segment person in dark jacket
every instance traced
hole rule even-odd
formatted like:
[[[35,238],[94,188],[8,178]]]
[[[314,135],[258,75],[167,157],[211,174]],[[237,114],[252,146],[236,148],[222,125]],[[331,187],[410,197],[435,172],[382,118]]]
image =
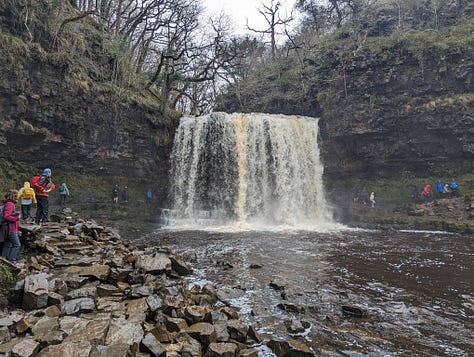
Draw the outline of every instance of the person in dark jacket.
[[[16,207],[18,191],[14,189],[10,189],[2,200],[4,204],[4,209],[3,214],[4,220],[9,223],[9,234],[4,243],[1,256],[7,259],[11,262],[16,262],[18,258],[18,255],[21,245],[19,238],[19,221],[21,216]]]

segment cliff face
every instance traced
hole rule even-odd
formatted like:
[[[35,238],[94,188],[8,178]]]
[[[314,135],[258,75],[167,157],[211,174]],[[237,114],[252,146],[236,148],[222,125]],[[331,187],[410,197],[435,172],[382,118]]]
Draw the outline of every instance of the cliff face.
[[[15,161],[20,161],[35,167],[49,166],[67,172],[91,175],[131,176],[140,178],[155,176],[166,177],[168,170],[168,158],[174,130],[175,121],[164,117],[153,103],[123,90],[95,82],[80,76],[75,70],[71,60],[65,58],[46,57],[39,47],[32,44],[26,44],[17,38],[4,33],[1,37],[0,46],[0,158]]]
[[[441,44],[434,39],[432,43],[409,43],[397,41],[389,45],[366,47],[350,56],[336,50],[330,54],[334,59],[333,66],[325,79],[329,85],[318,88],[318,102],[321,107],[321,134],[326,173],[329,177],[336,180],[354,176],[362,178],[397,177],[413,174],[421,177],[472,172],[474,159],[474,54],[472,37],[467,41],[455,41],[455,34],[442,34],[439,36],[452,36],[452,41],[445,38]]]

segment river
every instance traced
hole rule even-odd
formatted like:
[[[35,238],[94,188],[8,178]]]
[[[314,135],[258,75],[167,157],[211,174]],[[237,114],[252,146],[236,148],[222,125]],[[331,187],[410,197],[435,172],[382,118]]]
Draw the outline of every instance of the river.
[[[198,256],[192,264],[195,271],[189,279],[191,284],[213,283],[217,285],[222,303],[237,307],[247,323],[253,325],[264,338],[292,338],[302,341],[318,355],[341,356],[382,355],[467,356],[474,355],[474,240],[469,236],[436,232],[337,230],[323,232],[305,231],[243,231],[237,232],[214,230],[179,231],[162,229],[146,238],[147,243],[167,246],[179,253]],[[342,306],[356,307],[366,314],[360,317],[344,314]],[[292,322],[297,327],[303,325],[304,331],[290,333],[287,327]],[[260,355],[272,355],[263,346]]]

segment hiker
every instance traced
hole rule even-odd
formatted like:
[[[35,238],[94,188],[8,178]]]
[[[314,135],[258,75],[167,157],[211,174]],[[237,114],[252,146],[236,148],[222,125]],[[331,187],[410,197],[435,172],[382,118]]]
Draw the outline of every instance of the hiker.
[[[128,203],[129,197],[129,195],[128,186],[125,186],[123,192],[123,199],[125,203]]]
[[[52,182],[51,175],[51,168],[45,168],[40,176],[34,176],[30,182],[31,186],[35,191],[36,198],[37,202],[37,207],[35,221],[36,224],[45,223],[49,222],[49,201],[48,197],[50,192],[56,188],[55,184]]]
[[[117,182],[112,189],[113,200],[114,204],[118,204],[120,189],[120,187]]]
[[[18,229],[20,217],[21,217],[20,212],[16,211],[16,206],[18,194],[18,190],[12,189],[8,191],[8,192],[2,200],[3,205],[4,203],[3,214],[3,218],[8,224],[9,231],[8,235],[5,239],[1,255],[13,263],[17,261],[19,252],[21,245],[19,238]]]
[[[419,200],[419,191],[415,184],[414,186],[413,184],[412,189],[411,196],[412,202],[417,203]]]
[[[443,195],[447,197],[450,196],[451,192],[451,190],[448,183],[444,184],[444,186]]]
[[[26,220],[30,218],[31,217],[30,212],[31,205],[37,203],[36,197],[34,189],[30,187],[30,183],[26,181],[25,183],[24,181],[24,186],[18,191],[17,200],[17,201],[20,200],[21,206],[21,213],[22,219]]]
[[[150,205],[152,201],[152,191],[150,187],[147,192],[147,201]]]
[[[441,179],[439,179],[437,180],[436,189],[436,193],[438,198],[442,198],[444,190],[444,185]]]
[[[70,194],[67,186],[66,183],[63,182],[59,188],[58,190],[60,197],[60,204],[63,205],[65,204],[67,196]]]
[[[428,201],[432,190],[431,191],[431,186],[430,184],[426,184],[424,188],[421,193],[422,196],[425,201]]]
[[[371,208],[374,208],[376,203],[375,199],[375,195],[374,192],[371,192],[369,200],[370,200],[371,204]]]
[[[450,183],[449,186],[451,190],[451,197],[457,197],[459,196],[458,185],[455,179],[453,178],[452,178]]]

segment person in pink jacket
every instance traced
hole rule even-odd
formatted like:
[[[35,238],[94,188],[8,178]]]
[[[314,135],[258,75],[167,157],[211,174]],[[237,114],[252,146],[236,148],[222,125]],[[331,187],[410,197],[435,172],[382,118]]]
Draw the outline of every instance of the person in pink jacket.
[[[2,200],[4,204],[4,210],[3,212],[5,221],[9,222],[9,234],[3,245],[2,256],[9,260],[11,262],[16,262],[18,258],[18,254],[21,246],[18,231],[20,216],[20,212],[18,212],[16,208],[17,198],[18,191],[13,189],[8,191],[8,192]]]

